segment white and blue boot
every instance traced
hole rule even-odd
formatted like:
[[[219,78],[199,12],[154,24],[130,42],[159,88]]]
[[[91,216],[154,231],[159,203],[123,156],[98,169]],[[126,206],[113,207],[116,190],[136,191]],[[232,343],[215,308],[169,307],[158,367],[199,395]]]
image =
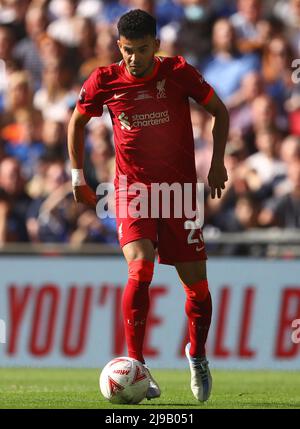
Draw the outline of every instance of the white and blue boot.
[[[149,369],[146,364],[143,364],[144,368],[145,368],[150,381],[149,387],[147,392],[146,394],[146,398],[149,400],[154,399],[160,397],[161,393],[161,391],[157,383],[152,376]]]
[[[212,387],[212,379],[208,365],[209,363],[205,357],[197,358],[191,357],[189,352],[191,344],[189,342],[185,348],[185,353],[189,363],[191,374],[191,389],[194,396],[198,401],[203,402],[207,401],[210,395]]]

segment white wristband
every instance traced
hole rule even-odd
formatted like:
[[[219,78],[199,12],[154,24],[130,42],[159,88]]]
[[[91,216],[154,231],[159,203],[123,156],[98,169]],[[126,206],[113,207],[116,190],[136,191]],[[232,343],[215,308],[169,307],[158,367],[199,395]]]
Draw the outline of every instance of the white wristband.
[[[72,186],[74,187],[78,186],[82,186],[86,184],[85,178],[84,177],[83,170],[81,169],[71,169],[72,182]]]

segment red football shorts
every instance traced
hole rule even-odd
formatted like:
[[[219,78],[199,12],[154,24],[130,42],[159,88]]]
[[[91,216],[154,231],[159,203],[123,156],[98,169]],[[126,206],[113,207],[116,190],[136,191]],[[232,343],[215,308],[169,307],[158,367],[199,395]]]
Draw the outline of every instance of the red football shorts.
[[[174,265],[175,263],[188,262],[207,259],[203,237],[201,228],[196,225],[193,218],[189,219],[183,215],[179,218],[175,217],[171,212],[171,217],[165,218],[160,216],[159,218],[141,217],[124,216],[124,206],[120,193],[116,192],[116,216],[119,242],[121,247],[131,242],[141,239],[148,239],[152,241],[158,253],[158,262],[162,264]],[[128,207],[131,198],[127,196],[126,206]],[[123,207],[123,215],[119,211],[121,204]]]

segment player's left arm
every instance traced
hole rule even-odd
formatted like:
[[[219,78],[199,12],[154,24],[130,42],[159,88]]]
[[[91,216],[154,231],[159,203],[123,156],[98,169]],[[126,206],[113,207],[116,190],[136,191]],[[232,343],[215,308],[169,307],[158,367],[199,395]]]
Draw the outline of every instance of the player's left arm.
[[[191,65],[187,63],[183,57],[178,56],[175,61],[177,61],[174,76],[178,84],[182,89],[185,95],[192,98],[214,117],[213,136],[214,145],[213,146],[213,154],[208,178],[208,182],[211,189],[211,195],[213,199],[217,195],[219,199],[222,193],[222,189],[225,189],[225,182],[228,180],[227,173],[224,163],[224,158],[225,148],[228,136],[229,126],[229,115],[226,107],[200,72]]]
[[[229,115],[226,107],[222,101],[217,95],[216,93],[213,93],[208,102],[203,105],[203,108],[214,117],[214,124],[212,132],[213,136],[213,153],[208,178],[208,183],[211,189],[211,196],[214,200],[216,194],[219,199],[222,193],[222,189],[225,189],[225,183],[228,179],[227,172],[224,163],[225,146],[227,142],[229,129]]]

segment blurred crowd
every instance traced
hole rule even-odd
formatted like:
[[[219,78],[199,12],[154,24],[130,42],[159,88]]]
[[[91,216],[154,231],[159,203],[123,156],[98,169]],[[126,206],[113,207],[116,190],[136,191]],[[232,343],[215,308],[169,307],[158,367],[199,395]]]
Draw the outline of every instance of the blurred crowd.
[[[116,22],[121,15],[131,9],[140,8],[156,16],[161,44],[159,55],[170,56],[180,54],[200,71],[226,104],[230,112],[231,128],[225,156],[229,179],[223,198],[219,201],[206,197],[205,224],[219,231],[232,232],[247,231],[254,228],[300,228],[300,0],[111,0],[0,0],[0,244],[8,242],[105,243],[118,244],[114,219],[98,219],[96,213],[73,201],[66,141],[67,126],[83,82],[96,67],[109,65],[121,59],[117,46]],[[100,183],[113,181],[115,165],[112,132],[109,116],[107,112],[100,118],[93,118],[86,128],[85,178],[93,189]],[[212,151],[212,118],[191,101],[192,122],[195,140],[196,167],[199,179],[206,183]]]

